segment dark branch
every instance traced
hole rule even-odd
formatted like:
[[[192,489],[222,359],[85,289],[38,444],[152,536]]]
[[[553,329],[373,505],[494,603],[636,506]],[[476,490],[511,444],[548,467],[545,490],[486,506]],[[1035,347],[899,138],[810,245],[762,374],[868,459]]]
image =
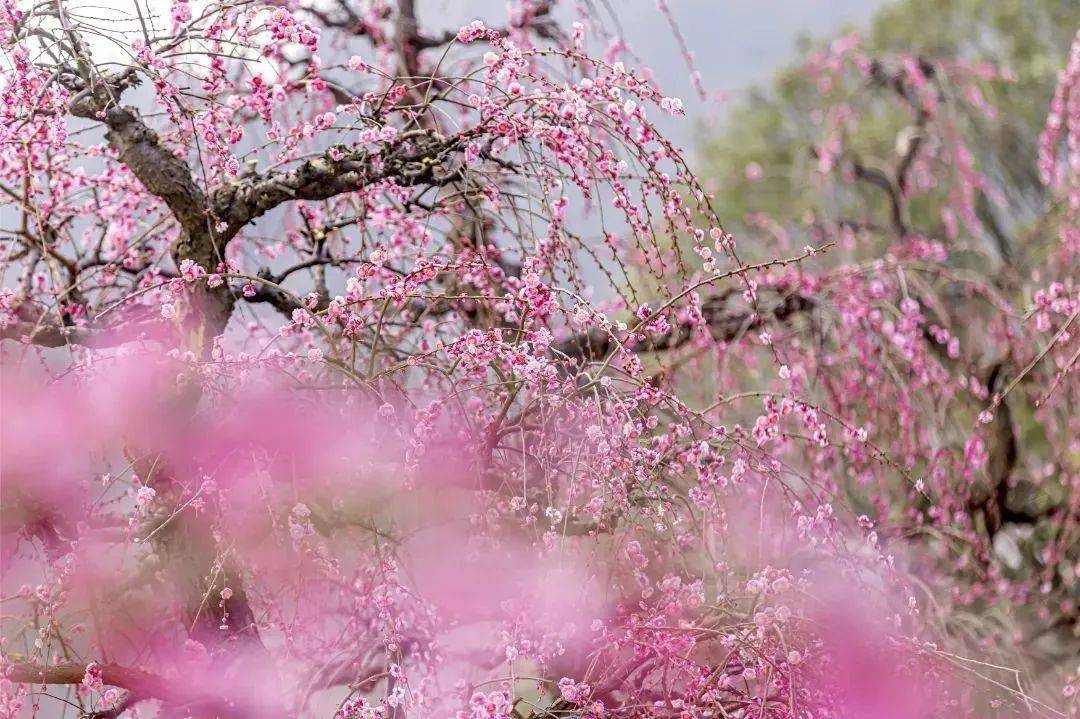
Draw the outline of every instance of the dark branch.
[[[81,78],[73,74],[61,75],[61,81],[76,94],[68,106],[72,115],[104,123],[107,128],[106,138],[120,160],[149,192],[165,202],[182,228],[183,234],[172,254],[178,260],[191,259],[206,267],[214,267],[222,248],[217,248],[209,222],[206,197],[194,178],[186,162],[162,144],[156,132],[146,125],[137,109],[117,104],[123,92],[138,83],[138,77],[133,71],[127,70],[103,80]],[[92,90],[87,89],[90,82],[94,82]]]
[[[262,173],[221,186],[211,192],[210,205],[214,217],[229,224],[224,236],[231,237],[246,224],[289,200],[325,200],[379,182],[392,179],[402,186],[429,185],[443,185],[459,177],[461,168],[451,168],[447,162],[462,143],[462,137],[442,138],[425,130],[402,134],[384,153],[369,153],[334,149],[291,170]]]
[[[769,321],[784,321],[796,314],[811,310],[816,305],[812,299],[796,292],[784,292],[773,290],[760,290],[758,296],[758,314],[749,308],[739,306],[740,291],[733,289],[704,301],[702,308],[702,314],[711,337],[717,341],[728,342],[735,340],[746,332],[760,327]],[[572,359],[588,361],[600,360],[614,350],[615,344],[610,334],[602,330],[594,329],[571,337],[553,345],[553,350]],[[667,333],[650,337],[646,342],[633,347],[634,351],[657,351],[674,349],[683,345],[693,337],[696,328],[689,324],[674,325]]]
[[[73,345],[95,348],[113,347],[141,339],[160,337],[170,332],[171,328],[167,323],[157,318],[143,318],[136,320],[129,320],[110,325],[67,325],[55,320],[46,321],[44,317],[30,318],[26,312],[18,312],[22,316],[19,320],[0,327],[0,340],[13,340],[26,344],[49,348],[63,347]]]

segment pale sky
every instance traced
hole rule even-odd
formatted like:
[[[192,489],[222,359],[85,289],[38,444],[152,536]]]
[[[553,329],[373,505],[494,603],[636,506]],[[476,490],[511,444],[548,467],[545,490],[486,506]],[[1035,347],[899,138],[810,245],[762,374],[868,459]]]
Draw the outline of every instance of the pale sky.
[[[708,92],[730,95],[752,84],[766,82],[775,70],[792,58],[796,40],[800,34],[827,35],[847,25],[865,25],[876,9],[885,4],[884,0],[667,0],[668,7],[695,58],[695,62]],[[592,0],[592,5],[608,8],[616,14],[630,46],[651,69],[665,94],[683,98],[689,117],[696,118],[716,114],[716,108],[704,105],[693,90],[686,65],[675,38],[654,0]],[[505,0],[418,0],[420,18],[438,18],[439,28],[456,27],[474,17],[504,16]],[[683,120],[661,122],[666,133],[680,145],[687,146],[692,143],[694,123]],[[654,113],[653,120],[662,119]]]
[[[884,0],[665,0],[694,58],[706,90],[716,96],[730,96],[751,84],[766,82],[774,71],[792,58],[796,39],[800,34],[827,35],[849,24],[865,24]],[[717,102],[703,103],[694,92],[685,60],[667,20],[657,8],[657,0],[581,0],[597,9],[610,30],[617,23],[635,54],[651,69],[665,94],[682,98],[691,119],[717,115]],[[473,19],[484,18],[493,26],[506,17],[506,0],[418,0],[418,14],[423,28],[431,32],[457,28]],[[64,0],[71,8],[84,8],[87,14],[110,20],[113,28],[136,32],[135,3],[139,2],[148,22],[161,32],[168,27],[169,0]],[[685,146],[692,142],[694,122],[661,120],[661,128],[679,144]],[[89,38],[98,58],[119,59],[125,54],[100,38]],[[571,19],[576,2],[567,2],[561,16]],[[207,0],[192,0],[192,7],[197,13]],[[111,13],[101,13],[105,5],[110,5]]]

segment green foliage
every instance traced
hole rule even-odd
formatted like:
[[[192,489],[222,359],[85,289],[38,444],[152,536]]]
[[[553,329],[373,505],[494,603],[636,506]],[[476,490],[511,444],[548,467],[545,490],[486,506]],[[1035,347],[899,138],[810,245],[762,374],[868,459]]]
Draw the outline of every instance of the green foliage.
[[[948,109],[964,127],[978,170],[988,177],[1000,201],[978,196],[978,214],[988,228],[990,246],[1012,242],[1038,253],[1024,242],[1045,210],[1045,196],[1036,173],[1036,144],[1061,66],[1080,21],[1080,3],[1068,0],[898,0],[880,10],[868,29],[858,29],[866,54],[883,59],[903,53],[933,61],[989,62],[1009,72],[1011,80],[981,82],[977,88],[996,114],[988,119],[959,93]],[[699,149],[705,177],[709,178],[718,213],[731,231],[745,235],[751,213],[763,213],[790,228],[806,228],[823,214],[881,224],[888,216],[886,197],[871,188],[835,185],[814,171],[813,146],[822,140],[824,113],[841,103],[853,106],[859,117],[856,129],[844,136],[845,152],[854,152],[867,165],[892,163],[914,115],[887,88],[846,85],[823,90],[802,65],[814,53],[827,47],[831,39],[802,39],[797,61],[778,72],[768,88],[755,88],[734,104],[719,128],[702,128]],[[941,228],[937,225],[943,195],[930,194],[911,203],[911,224],[930,234]],[[763,168],[761,180],[748,179],[747,166]]]

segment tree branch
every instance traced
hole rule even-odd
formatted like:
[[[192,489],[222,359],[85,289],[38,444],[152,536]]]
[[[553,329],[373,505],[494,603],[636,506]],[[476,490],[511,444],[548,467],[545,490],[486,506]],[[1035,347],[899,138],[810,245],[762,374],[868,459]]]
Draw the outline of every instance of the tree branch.
[[[27,344],[48,348],[54,348],[75,345],[94,348],[105,348],[117,346],[140,339],[164,336],[171,328],[168,324],[157,318],[126,321],[107,326],[88,326],[66,325],[56,321],[45,321],[43,317],[32,318],[24,317],[16,321],[0,327],[0,341],[7,339]]]
[[[125,90],[138,84],[138,76],[130,69],[94,84],[92,90],[87,89],[89,80],[69,74],[61,75],[61,82],[77,93],[68,106],[74,116],[101,122],[108,128],[106,138],[120,160],[144,186],[147,191],[164,201],[180,224],[183,235],[172,253],[176,259],[191,259],[206,267],[213,267],[220,253],[210,226],[205,195],[196,182],[186,162],[162,144],[156,132],[146,125],[137,109],[117,104]]]
[[[741,291],[732,289],[705,301],[702,307],[702,312],[710,334],[716,341],[727,342],[735,340],[747,331],[761,327],[768,321],[784,321],[798,313],[809,311],[816,306],[812,299],[797,292],[787,292],[763,289],[758,292],[758,314],[751,309],[737,306],[737,298],[741,296]],[[614,349],[614,342],[608,332],[596,328],[586,332],[577,334],[553,345],[553,350],[572,359],[591,361],[602,359]],[[674,325],[670,331],[650,338],[644,343],[633,348],[642,352],[674,349],[688,342],[694,334],[694,324]]]
[[[177,694],[170,682],[154,674],[137,669],[115,664],[96,665],[101,671],[102,682],[106,685],[126,689],[139,696],[164,700],[176,700]],[[50,665],[42,665],[25,662],[14,662],[7,667],[5,676],[8,680],[16,683],[63,684],[81,684],[86,674],[87,664],[72,662]]]
[[[393,179],[405,187],[424,184],[440,186],[460,177],[460,168],[443,166],[447,160],[463,143],[463,137],[442,138],[431,132],[422,130],[406,133],[389,145],[385,153],[348,152],[335,148],[288,171],[273,171],[259,174],[220,186],[211,192],[209,205],[215,218],[228,224],[224,237],[232,237],[246,224],[285,202],[293,200],[325,200],[378,182]]]

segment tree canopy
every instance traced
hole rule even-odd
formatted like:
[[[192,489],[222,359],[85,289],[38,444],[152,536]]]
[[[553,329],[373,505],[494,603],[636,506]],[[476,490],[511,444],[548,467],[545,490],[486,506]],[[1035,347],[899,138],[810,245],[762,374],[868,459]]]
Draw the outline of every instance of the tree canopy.
[[[604,3],[513,0],[504,12],[452,28],[415,0],[171,0],[166,8],[137,0],[107,10],[82,0],[0,1],[0,230],[1,714],[12,717],[220,719],[591,718],[889,719],[1075,716],[1080,605],[1080,286],[1080,16],[1067,2],[900,2],[883,10],[871,32],[807,42],[798,64],[740,104],[694,163],[655,126],[657,115],[684,116],[684,102],[662,92],[620,35],[619,10]],[[676,17],[662,0],[656,16],[682,40]]]

